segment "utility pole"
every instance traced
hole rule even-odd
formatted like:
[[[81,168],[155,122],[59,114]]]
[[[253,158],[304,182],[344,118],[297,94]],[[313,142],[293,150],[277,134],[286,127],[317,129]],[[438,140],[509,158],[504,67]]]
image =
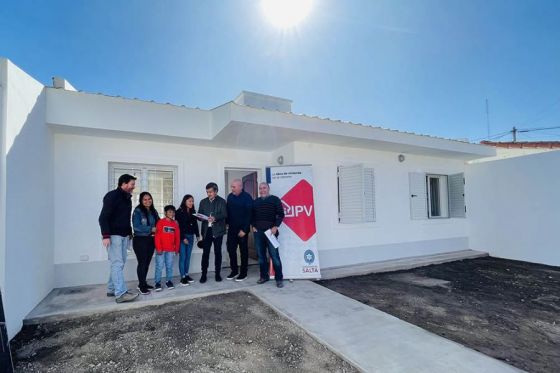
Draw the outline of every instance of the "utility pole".
[[[517,132],[518,131],[516,127],[514,126],[511,132],[512,132],[513,138],[513,142],[516,142],[516,138]]]

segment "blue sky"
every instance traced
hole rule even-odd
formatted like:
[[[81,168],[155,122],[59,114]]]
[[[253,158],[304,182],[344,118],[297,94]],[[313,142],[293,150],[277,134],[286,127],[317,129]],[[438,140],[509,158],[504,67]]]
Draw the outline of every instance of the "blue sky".
[[[450,138],[482,139],[487,136],[486,98],[489,103],[490,134],[498,134],[513,128],[536,128],[560,126],[560,1],[535,0],[316,0],[309,16],[295,29],[283,31],[272,26],[263,15],[259,0],[149,1],[112,1],[78,0],[58,1],[0,0],[0,56],[6,57],[47,86],[53,75],[64,76],[79,90],[180,104],[192,107],[212,108],[232,99],[243,89],[292,99],[294,112]],[[519,140],[560,140],[559,129],[520,134]]]

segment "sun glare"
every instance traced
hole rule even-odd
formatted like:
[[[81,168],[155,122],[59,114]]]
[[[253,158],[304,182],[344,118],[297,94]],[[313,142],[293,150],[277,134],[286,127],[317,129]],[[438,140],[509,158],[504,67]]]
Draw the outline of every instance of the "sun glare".
[[[285,29],[293,27],[300,23],[310,12],[312,5],[312,0],[262,0],[261,5],[264,13],[270,22],[276,27]]]

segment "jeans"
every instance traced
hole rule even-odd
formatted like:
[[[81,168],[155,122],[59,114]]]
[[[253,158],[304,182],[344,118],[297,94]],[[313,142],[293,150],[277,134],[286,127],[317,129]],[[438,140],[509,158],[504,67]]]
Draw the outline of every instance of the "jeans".
[[[165,251],[160,254],[156,254],[156,258],[155,260],[156,264],[155,271],[155,283],[161,283],[161,280],[164,262],[165,262],[166,274],[166,281],[172,281],[173,273],[173,264],[175,252],[167,252]]]
[[[129,237],[125,237],[117,235],[110,235],[110,244],[107,249],[108,253],[108,258],[110,262],[110,274],[107,286],[107,291],[110,293],[114,293],[117,298],[128,291],[124,278],[124,268],[127,257],[127,251],[130,241]]]
[[[188,240],[188,244],[184,244],[182,240],[180,246],[179,267],[181,278],[182,278],[188,275],[189,271],[191,255],[193,247],[194,239],[194,235],[187,235],[186,238]]]
[[[135,236],[133,239],[133,248],[137,258],[138,262],[137,271],[137,275],[139,283],[139,287],[146,287],[147,285],[146,279],[149,268],[150,263],[152,259],[154,252],[154,236]]]
[[[240,273],[241,275],[246,275],[248,266],[248,233],[243,237],[238,237],[239,229],[230,229],[228,231],[227,240],[226,244],[230,260],[230,265],[232,273]],[[239,272],[239,269],[237,259],[237,247],[239,246],[241,257],[241,267]]]
[[[282,267],[278,249],[273,246],[268,239],[264,233],[264,231],[257,231],[254,235],[256,249],[257,251],[260,270],[260,277],[263,279],[269,279],[269,266],[267,256],[267,251],[272,261],[275,274],[275,280],[279,281],[283,280]]]
[[[222,255],[222,246],[223,236],[213,237],[212,227],[208,227],[206,233],[203,243],[203,254],[202,258],[201,267],[202,273],[206,274],[208,269],[209,263],[209,257],[212,244],[214,245],[215,264],[215,268],[216,274],[220,274],[221,269]]]

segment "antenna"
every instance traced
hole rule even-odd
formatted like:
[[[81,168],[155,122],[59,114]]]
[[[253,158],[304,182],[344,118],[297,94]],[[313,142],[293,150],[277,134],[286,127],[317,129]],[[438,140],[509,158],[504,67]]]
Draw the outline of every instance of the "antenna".
[[[486,111],[487,129],[487,137],[490,138],[490,128],[489,111],[489,104],[488,99],[487,97],[485,101],[486,107]]]

